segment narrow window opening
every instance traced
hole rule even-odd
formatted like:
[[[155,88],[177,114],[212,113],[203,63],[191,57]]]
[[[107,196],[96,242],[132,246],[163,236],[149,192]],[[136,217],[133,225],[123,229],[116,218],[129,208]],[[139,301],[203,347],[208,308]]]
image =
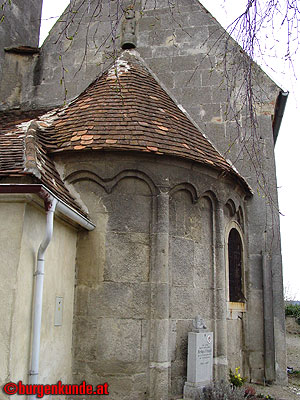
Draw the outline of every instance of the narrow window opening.
[[[243,276],[242,272],[243,262],[243,248],[241,238],[239,232],[234,228],[229,232],[228,245],[229,271],[229,302],[244,302],[245,298],[243,292]]]

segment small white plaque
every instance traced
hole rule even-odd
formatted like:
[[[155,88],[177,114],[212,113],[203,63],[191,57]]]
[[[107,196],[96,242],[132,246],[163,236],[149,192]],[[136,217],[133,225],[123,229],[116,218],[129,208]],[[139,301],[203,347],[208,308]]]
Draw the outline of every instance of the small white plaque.
[[[188,350],[187,381],[195,385],[205,385],[211,383],[213,376],[213,332],[205,332],[201,333],[189,332],[188,337]]]
[[[56,299],[55,308],[54,325],[56,326],[60,326],[62,325],[63,309],[63,297],[58,297],[57,295]]]

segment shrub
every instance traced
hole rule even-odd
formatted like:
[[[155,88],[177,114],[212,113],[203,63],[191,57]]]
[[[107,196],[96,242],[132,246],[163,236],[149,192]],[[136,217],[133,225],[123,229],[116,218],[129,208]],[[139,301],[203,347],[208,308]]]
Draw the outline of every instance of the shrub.
[[[203,393],[203,397],[199,397],[200,399],[207,400],[238,400],[245,399],[245,391],[241,388],[233,388],[232,385],[231,385],[226,382],[215,382],[211,387],[205,388],[205,390]]]
[[[214,382],[212,386],[207,387],[203,389],[203,392],[199,391],[198,397],[195,398],[198,400],[257,400],[261,399],[266,400],[275,400],[271,395],[256,394],[255,389],[249,386],[248,385],[245,389],[241,387],[234,387],[233,385],[223,381],[219,382]]]
[[[300,325],[300,305],[298,304],[286,304],[285,309],[285,315],[288,316],[293,316],[298,324]]]
[[[247,398],[251,398],[251,396],[253,397],[256,393],[256,392],[255,388],[251,387],[252,386],[247,386],[245,389],[245,397]]]

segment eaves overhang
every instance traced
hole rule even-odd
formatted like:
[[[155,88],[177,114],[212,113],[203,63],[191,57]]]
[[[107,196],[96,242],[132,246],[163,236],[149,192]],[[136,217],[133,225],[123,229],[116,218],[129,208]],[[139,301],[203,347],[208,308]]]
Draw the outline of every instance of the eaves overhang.
[[[273,127],[273,136],[274,144],[275,146],[276,142],[279,132],[287,101],[289,93],[288,91],[280,91],[280,92],[277,98],[275,106],[275,110],[272,127]]]
[[[57,210],[77,224],[86,229],[90,231],[94,229],[95,225],[90,220],[68,205],[62,200],[52,192],[44,185],[40,184],[0,184],[0,194],[35,194],[44,200],[45,204],[45,208],[52,198],[57,199]]]

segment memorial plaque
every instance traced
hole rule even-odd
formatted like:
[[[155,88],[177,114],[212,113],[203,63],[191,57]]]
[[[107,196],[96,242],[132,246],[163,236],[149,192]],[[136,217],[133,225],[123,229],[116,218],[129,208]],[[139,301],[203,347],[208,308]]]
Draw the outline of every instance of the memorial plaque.
[[[184,387],[184,399],[196,399],[203,390],[204,387],[210,385],[213,379],[213,332],[208,332],[202,320],[197,316],[193,324],[194,328],[194,332],[188,332],[188,349],[187,372],[187,381]]]
[[[188,360],[187,381],[197,385],[204,385],[211,383],[212,379],[213,363],[213,332],[205,332],[201,333],[189,332],[188,337]]]

